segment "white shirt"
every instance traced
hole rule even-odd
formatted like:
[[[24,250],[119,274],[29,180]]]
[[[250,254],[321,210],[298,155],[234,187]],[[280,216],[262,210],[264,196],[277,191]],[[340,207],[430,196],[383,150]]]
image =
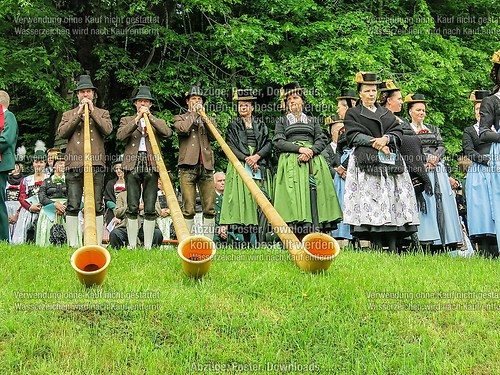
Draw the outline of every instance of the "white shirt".
[[[473,125],[474,128],[478,136],[479,136],[479,123],[477,123]]]
[[[411,124],[410,124],[415,133],[418,134],[418,130],[417,125],[412,122]],[[421,129],[422,130],[428,130],[430,134],[431,133],[430,129],[426,126],[424,125],[426,124],[422,124]]]
[[[377,108],[375,105],[373,105],[370,107],[367,106],[363,104],[363,106],[373,112],[376,112]]]
[[[293,114],[294,113],[290,113],[286,116],[288,120],[290,125],[292,125],[300,121],[302,123],[308,123],[308,119],[306,115],[303,113],[301,113],[300,118],[301,119],[297,119]]]
[[[147,151],[146,146],[144,134],[144,130],[146,127],[145,121],[143,117],[142,119],[141,117],[140,122],[142,130],[142,136],[139,144],[139,148],[138,151],[142,151],[146,152]]]
[[[332,148],[334,152],[336,152],[337,144],[336,142],[332,141],[330,144],[330,145]]]

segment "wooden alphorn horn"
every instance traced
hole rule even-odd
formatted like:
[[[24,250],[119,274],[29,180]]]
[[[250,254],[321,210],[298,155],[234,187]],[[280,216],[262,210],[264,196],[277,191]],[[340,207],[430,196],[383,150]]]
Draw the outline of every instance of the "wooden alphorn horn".
[[[208,271],[211,265],[212,260],[216,252],[216,247],[214,242],[207,237],[198,235],[190,235],[190,233],[180,207],[167,170],[163,160],[161,154],[158,144],[147,114],[143,114],[153,153],[166,198],[167,203],[179,243],[178,246],[178,254],[182,262],[184,272],[187,276],[195,278],[203,277]]]
[[[229,147],[210,120],[202,108],[198,112],[220,145],[225,154],[238,173],[277,234],[292,257],[297,266],[304,271],[315,273],[328,269],[332,262],[333,258],[337,256],[340,250],[339,244],[335,239],[328,235],[323,233],[311,233],[305,236],[301,243],[299,240],[269,201],[261,190]]]
[[[106,271],[111,259],[109,252],[104,247],[97,245],[97,237],[95,203],[94,194],[93,169],[91,143],[89,111],[88,104],[85,104],[84,109],[84,190],[84,246],[76,250],[71,257],[71,264],[81,282],[87,286],[98,285],[102,284],[106,275]],[[67,230],[78,230],[75,228],[67,228]]]

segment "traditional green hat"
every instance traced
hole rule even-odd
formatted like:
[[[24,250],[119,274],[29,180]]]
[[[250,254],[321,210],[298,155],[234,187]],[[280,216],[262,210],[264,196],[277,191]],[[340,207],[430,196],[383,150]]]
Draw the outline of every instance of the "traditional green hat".
[[[47,154],[42,150],[36,150],[33,155],[33,160],[47,160]]]
[[[469,100],[476,102],[480,102],[491,94],[490,91],[486,90],[474,90],[470,95]]]
[[[33,156],[33,160],[47,160],[47,156],[45,144],[43,141],[39,140],[37,140],[35,144],[34,152]]]
[[[74,92],[76,92],[80,90],[89,89],[97,90],[97,89],[93,84],[89,75],[81,75],[77,84],[77,86],[74,90]]]
[[[140,99],[147,99],[149,100],[154,101],[154,99],[151,94],[150,89],[148,86],[140,86],[135,96],[132,100],[133,101]]]

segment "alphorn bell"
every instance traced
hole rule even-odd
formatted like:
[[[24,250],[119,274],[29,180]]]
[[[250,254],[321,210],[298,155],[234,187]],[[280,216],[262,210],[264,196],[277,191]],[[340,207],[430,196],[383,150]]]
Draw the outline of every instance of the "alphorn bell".
[[[187,276],[195,278],[201,278],[208,272],[213,258],[216,252],[216,247],[214,242],[207,237],[198,235],[191,235],[188,228],[178,201],[165,165],[151,125],[147,113],[143,114],[153,153],[159,173],[160,178],[166,198],[170,213],[179,243],[178,246],[178,254],[181,259],[184,272]]]
[[[79,279],[85,286],[100,285],[104,281],[106,274],[106,270],[110,262],[111,257],[108,251],[97,243],[96,215],[95,208],[92,155],[90,133],[90,125],[88,104],[84,104],[84,239],[84,246],[76,250],[71,257],[71,265],[76,272]],[[67,230],[76,230],[76,228],[67,228]]]
[[[222,149],[230,161],[260,207],[275,231],[299,268],[305,271],[313,273],[319,272],[328,269],[334,258],[339,254],[340,248],[338,243],[335,239],[328,235],[323,233],[311,233],[305,236],[301,243],[299,240],[269,201],[221,136],[202,108],[198,112],[220,145]]]

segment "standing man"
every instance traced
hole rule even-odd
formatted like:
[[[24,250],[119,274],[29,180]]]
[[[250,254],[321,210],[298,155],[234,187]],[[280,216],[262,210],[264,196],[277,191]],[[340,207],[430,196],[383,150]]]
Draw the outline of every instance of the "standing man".
[[[132,100],[137,110],[136,115],[121,118],[120,124],[117,133],[117,140],[128,140],[122,164],[122,168],[125,173],[125,182],[127,194],[127,232],[129,248],[136,248],[139,225],[139,203],[141,199],[141,192],[144,205],[144,221],[143,225],[144,237],[144,247],[149,250],[152,246],[157,214],[155,208],[157,198],[159,174],[156,161],[162,156],[153,154],[149,135],[147,131],[144,116],[146,113],[154,132],[163,137],[169,137],[173,133],[164,120],[157,118],[151,114],[150,109],[154,101],[148,86],[141,86],[136,95]]]
[[[112,130],[112,123],[108,111],[94,106],[93,100],[97,90],[94,86],[89,75],[81,75],[75,91],[79,101],[79,106],[64,113],[57,130],[59,137],[68,140],[65,156],[65,174],[68,197],[66,212],[67,227],[76,229],[79,225],[78,213],[80,209],[83,191],[84,139],[84,107],[86,103],[89,107],[90,129],[92,155],[94,191],[97,235],[98,244],[102,245],[104,204],[103,199],[105,164],[104,137],[110,134]],[[68,231],[68,244],[73,247],[77,247],[77,231]]]
[[[18,134],[18,128],[17,121],[13,113],[8,110],[10,102],[10,98],[7,92],[0,90],[0,241],[9,241],[9,223],[7,210],[5,202],[6,200],[6,185],[9,173],[15,166],[15,150]]]
[[[209,142],[216,139],[206,126],[198,111],[202,109],[205,98],[199,86],[192,86],[185,96],[188,109],[186,114],[174,116],[174,126],[179,138],[179,156],[178,160],[179,178],[183,202],[183,214],[191,234],[194,221],[196,197],[196,187],[198,187],[202,204],[203,214],[203,234],[213,240],[215,218],[214,187],[213,175],[214,167],[214,156]],[[214,120],[210,119],[214,125]]]

